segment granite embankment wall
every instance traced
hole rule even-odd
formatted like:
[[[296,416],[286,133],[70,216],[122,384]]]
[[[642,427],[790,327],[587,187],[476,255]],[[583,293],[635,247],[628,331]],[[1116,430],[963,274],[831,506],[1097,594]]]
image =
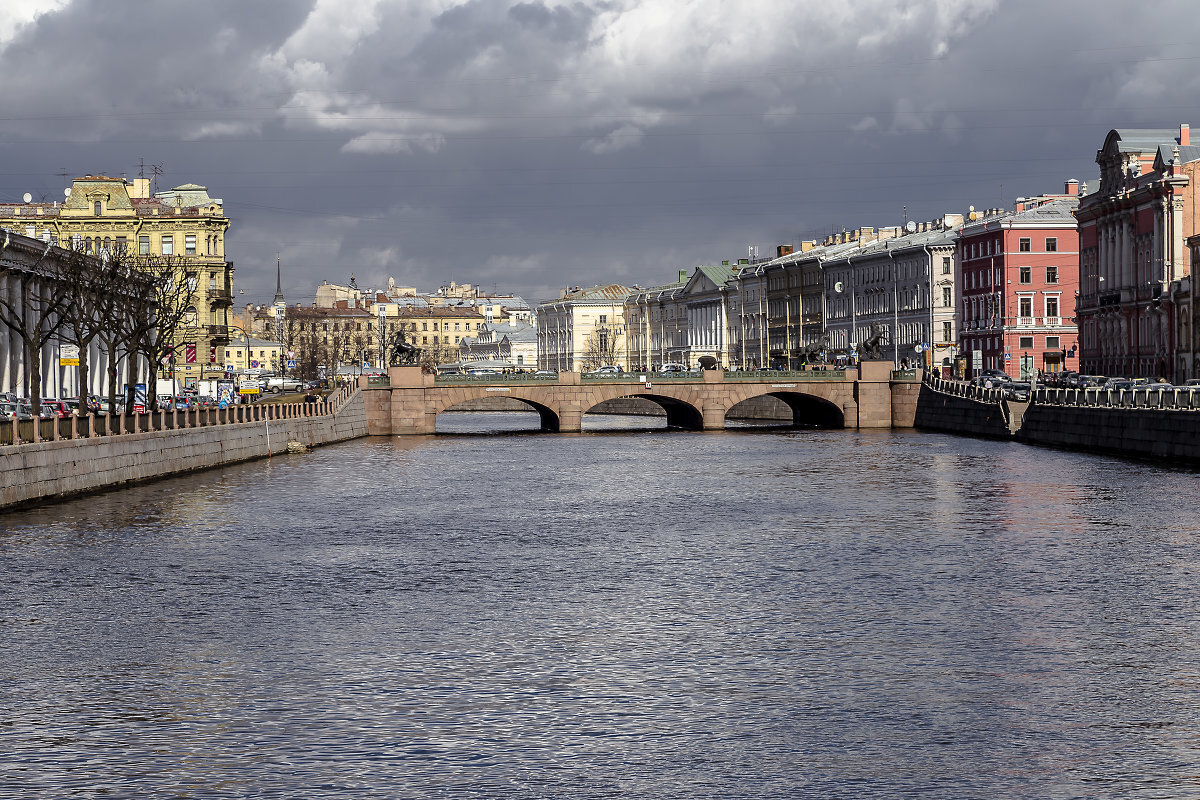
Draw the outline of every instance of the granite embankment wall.
[[[923,383],[917,401],[913,425],[916,429],[991,438],[1011,439],[1008,417],[1004,406],[999,402],[987,401],[940,392]]]
[[[1184,410],[1086,407],[1032,404],[1026,412],[1016,435],[1018,441],[1067,449],[1146,458],[1160,458],[1200,464],[1200,410]]]
[[[1021,441],[1025,443],[1085,452],[1103,453],[1127,457],[1163,459],[1181,463],[1200,464],[1200,408],[1157,408],[1060,405],[1052,402],[1010,403],[999,398],[997,392],[985,392],[991,399],[962,396],[950,391],[940,391],[922,383],[915,424],[918,429],[964,435]]]
[[[253,421],[118,435],[26,443],[0,447],[0,510],[55,500],[107,489],[286,453],[289,441],[296,441],[311,447],[367,436],[367,425],[362,393],[360,389],[351,394],[333,413],[317,416]]]

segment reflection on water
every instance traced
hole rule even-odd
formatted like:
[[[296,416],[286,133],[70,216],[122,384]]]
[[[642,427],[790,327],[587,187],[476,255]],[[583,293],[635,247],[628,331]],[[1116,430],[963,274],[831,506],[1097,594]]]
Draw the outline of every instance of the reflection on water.
[[[1194,599],[1200,540],[1187,497],[1196,489],[1195,473],[999,443],[897,432],[786,431],[697,434],[648,430],[631,435],[507,435],[363,440],[6,516],[0,529],[0,618],[4,797],[740,797],[1193,797],[1200,793],[1196,729],[1200,720],[1200,619]],[[443,415],[466,432],[505,416]]]

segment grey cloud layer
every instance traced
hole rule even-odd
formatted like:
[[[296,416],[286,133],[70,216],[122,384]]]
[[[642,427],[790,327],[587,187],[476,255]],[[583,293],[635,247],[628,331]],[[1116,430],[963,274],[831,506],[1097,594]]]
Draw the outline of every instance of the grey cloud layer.
[[[1171,126],[1190,117],[1184,97],[1195,96],[1194,23],[1188,2],[1165,0],[1147,8],[1172,34],[1135,36],[1126,29],[1116,3],[977,0],[844,0],[840,2],[613,0],[563,2],[328,0],[258,3],[138,3],[121,0],[56,0],[12,4],[0,57],[11,91],[0,124],[1,199],[61,192],[59,170],[134,174],[140,158],[166,165],[165,183],[200,182],[224,200],[235,223],[229,244],[241,284],[261,300],[271,293],[275,253],[285,258],[290,300],[309,298],[315,281],[348,277],[430,287],[449,279],[505,286],[539,297],[565,284],[616,279],[645,283],[667,280],[675,270],[843,227],[892,224],[903,214],[929,216],[1058,188],[1064,178],[1094,179],[1090,159],[1110,126]]]

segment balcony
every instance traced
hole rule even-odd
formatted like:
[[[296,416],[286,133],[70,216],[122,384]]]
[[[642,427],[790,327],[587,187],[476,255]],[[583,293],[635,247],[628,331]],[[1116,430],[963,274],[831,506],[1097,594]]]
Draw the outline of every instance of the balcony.
[[[230,291],[222,288],[210,288],[207,293],[207,300],[213,307],[224,306],[232,306],[232,295]]]
[[[229,340],[229,328],[225,325],[210,325],[202,326],[209,339],[211,344],[216,345],[228,344]]]

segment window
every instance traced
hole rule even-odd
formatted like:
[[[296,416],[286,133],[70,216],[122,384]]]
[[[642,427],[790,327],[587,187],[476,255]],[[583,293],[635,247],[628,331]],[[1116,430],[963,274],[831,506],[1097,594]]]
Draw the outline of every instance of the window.
[[[951,274],[951,257],[943,257],[942,262],[942,274],[945,275]]]
[[[950,307],[953,305],[952,292],[952,287],[943,287],[942,292],[942,305],[945,307]]]
[[[1061,350],[1060,337],[1056,336],[1046,336],[1046,350]]]
[[[428,338],[429,337],[426,336],[422,337],[422,344],[428,344]]]
[[[185,235],[185,251],[186,255],[196,255],[197,237],[193,234]]]
[[[1019,348],[1025,350],[1033,349],[1034,345],[1034,337],[1030,336],[1019,337]]]
[[[942,341],[948,343],[953,341],[953,326],[952,322],[947,321],[943,323],[943,330]]]
[[[1032,268],[1028,266],[1023,266],[1019,268],[1019,282],[1022,284],[1030,284],[1032,281]]]
[[[1019,316],[1024,317],[1032,317],[1032,297],[1027,296],[1019,297]]]
[[[1031,252],[1031,238],[1019,238],[1019,252]]]
[[[125,236],[117,236],[115,239],[115,251],[122,254],[126,252],[127,248],[127,240]]]
[[[1057,252],[1057,237],[1048,237],[1045,241],[1045,248],[1046,252]]]
[[[102,201],[96,200],[94,203],[94,216],[102,216]]]
[[[445,344],[449,344],[449,336],[445,336],[444,338],[443,336],[443,343]]]
[[[139,240],[138,245],[139,251],[139,255],[150,255],[150,237],[147,235],[139,235]]]
[[[173,235],[163,235],[161,239],[161,247],[162,255],[168,256],[173,254]]]
[[[1059,317],[1059,300],[1058,296],[1048,296],[1045,301],[1045,316],[1055,318]]]
[[[1056,284],[1059,282],[1058,275],[1058,270],[1056,266],[1048,266],[1046,269],[1046,284]]]
[[[454,323],[454,330],[459,332],[460,328],[460,323],[455,322],[457,323]]]
[[[422,331],[427,331],[428,329],[428,323],[424,322],[422,324]]]
[[[607,315],[599,315],[599,324],[606,324],[607,322]]]

